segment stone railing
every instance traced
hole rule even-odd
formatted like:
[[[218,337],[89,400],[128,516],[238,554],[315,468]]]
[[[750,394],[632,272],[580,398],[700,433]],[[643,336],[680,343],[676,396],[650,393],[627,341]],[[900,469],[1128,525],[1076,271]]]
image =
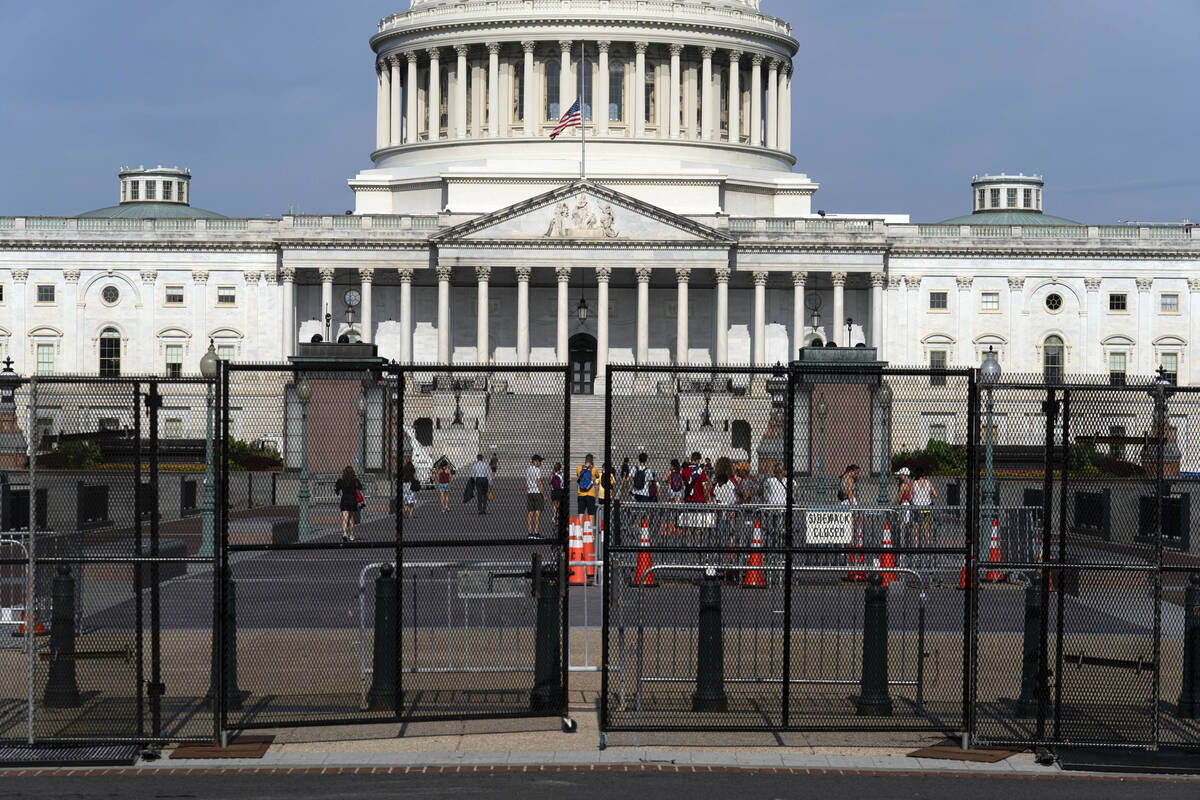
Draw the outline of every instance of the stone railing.
[[[1164,225],[1148,226],[1074,226],[966,225],[923,224],[888,224],[886,233],[891,237],[988,239],[999,239],[1120,240],[1138,239],[1147,240],[1200,240],[1200,225],[1185,224],[1168,226]]]
[[[885,224],[880,220],[845,218],[826,219],[794,218],[779,217],[761,218],[728,217],[726,226],[717,223],[717,227],[725,227],[732,233],[885,233]]]

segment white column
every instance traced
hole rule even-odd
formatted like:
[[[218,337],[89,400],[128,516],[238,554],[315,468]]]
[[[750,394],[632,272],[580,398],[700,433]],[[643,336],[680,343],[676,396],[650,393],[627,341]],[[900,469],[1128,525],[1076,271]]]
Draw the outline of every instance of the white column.
[[[516,270],[517,288],[517,357],[518,363],[525,364],[529,363],[530,347],[529,300],[529,284],[531,276],[531,268],[527,266],[517,266]]]
[[[718,118],[714,113],[713,102],[712,75],[712,57],[715,49],[711,47],[705,47],[701,49],[702,58],[701,79],[701,139],[709,142],[713,137],[714,120]]]
[[[681,113],[680,106],[681,91],[680,84],[680,56],[682,49],[682,45],[674,43],[669,46],[670,59],[669,106],[669,138],[676,139],[680,137],[680,117]]]
[[[401,90],[400,59],[399,55],[391,55],[388,60],[390,68],[390,120],[388,141],[390,146],[399,146],[402,142],[402,113]]]
[[[386,126],[389,115],[387,100],[389,96],[388,82],[388,68],[386,59],[380,59],[377,63],[377,136],[376,149],[382,149],[388,143],[388,132]]]
[[[780,140],[781,148],[790,152],[791,144],[791,84],[792,66],[789,60],[785,70],[781,72],[781,79],[783,87],[781,94],[782,114]]]
[[[677,322],[676,345],[676,365],[684,365],[688,363],[689,329],[688,293],[691,268],[687,267],[680,267],[676,269],[677,289]]]
[[[398,268],[400,283],[400,336],[398,361],[402,364],[410,363],[412,359],[412,282],[415,270],[408,268]]]
[[[419,116],[417,102],[418,97],[417,76],[417,63],[418,55],[416,51],[410,51],[403,54],[407,60],[407,78],[405,84],[406,120],[407,125],[404,140],[407,145],[419,141]]]
[[[716,285],[716,355],[715,364],[728,364],[728,285],[731,273],[727,267],[719,267],[713,272]]]
[[[652,273],[652,267],[639,267],[635,270],[637,283],[636,350],[636,360],[639,365],[648,362],[649,338],[649,284]]]
[[[1138,372],[1143,375],[1151,375],[1159,365],[1156,360],[1151,338],[1152,289],[1153,283],[1153,278],[1135,278],[1138,293],[1137,300],[1137,343],[1136,347],[1138,367]]]
[[[1185,359],[1180,359],[1188,366],[1184,367],[1187,371],[1179,376],[1179,383],[1192,383],[1196,381],[1198,373],[1193,365],[1196,361],[1195,354],[1200,346],[1200,277],[1188,278],[1189,296],[1189,319],[1190,335],[1188,340],[1191,356]]]
[[[494,138],[499,137],[500,127],[499,93],[499,56],[500,44],[496,42],[488,42],[487,47],[489,55],[488,80],[488,123],[489,137]]]
[[[957,305],[958,327],[957,336],[958,340],[957,355],[958,365],[967,368],[974,366],[972,323],[975,313],[971,300],[971,293],[973,282],[973,276],[956,276],[958,294]]]
[[[1023,327],[1024,306],[1023,297],[1024,277],[1014,277],[1010,276],[1007,280],[1009,290],[1008,307],[1008,350],[1003,367],[1013,372],[1026,371],[1023,365],[1027,360],[1027,355],[1024,351],[1022,339],[1020,333]]]
[[[596,374],[598,379],[606,379],[609,354],[609,283],[612,271],[610,267],[597,267],[595,271],[597,282],[597,357]]]
[[[576,88],[572,83],[570,70],[571,64],[571,50],[572,42],[568,40],[560,40],[560,56],[559,65],[560,69],[559,88],[559,116],[566,113],[572,103]]]
[[[436,275],[438,283],[437,310],[437,359],[440,364],[450,364],[450,293],[451,267],[440,265],[436,269]]]
[[[595,98],[593,113],[597,136],[608,136],[609,110],[609,89],[610,85],[609,66],[609,41],[603,40],[597,42],[598,52],[598,73],[596,77]]]
[[[635,42],[635,60],[633,124],[634,138],[640,138],[645,136],[646,95],[645,90],[646,77],[645,56],[648,42]]]
[[[372,310],[374,268],[368,267],[359,268],[361,307],[360,322],[362,341],[367,342],[374,342]]]
[[[907,311],[906,339],[908,350],[906,360],[913,365],[922,365],[920,346],[921,333],[918,324],[918,315],[920,303],[920,288],[922,280],[920,275],[908,275],[904,277],[906,288],[905,307]]]
[[[833,287],[833,319],[829,322],[832,328],[833,340],[837,346],[844,347],[849,345],[845,327],[844,304],[844,288],[847,272],[834,272],[830,274]]]
[[[901,276],[889,275],[887,279],[887,289],[885,295],[885,334],[880,343],[881,349],[879,355],[880,360],[908,363],[908,357],[904,349],[908,336],[906,294],[904,290],[904,281]]]
[[[766,133],[766,146],[773,149],[778,148],[778,123],[779,107],[778,84],[778,71],[779,63],[778,59],[771,58],[768,63],[767,90]]]
[[[295,309],[294,286],[295,271],[293,267],[280,267],[279,273],[282,297],[281,301],[283,337],[283,353],[285,357],[294,355],[296,351],[297,333],[295,325]]]
[[[806,318],[805,292],[807,275],[805,271],[792,272],[793,290],[793,311],[792,352],[793,358],[797,357],[799,351],[804,345],[805,336]]]
[[[321,267],[319,271],[321,282],[321,305],[319,316],[323,335],[327,341],[336,341],[336,334],[335,321],[332,314],[333,306],[333,283],[335,275],[335,269],[331,267]],[[325,327],[325,314],[331,314],[328,328]]]
[[[740,141],[740,59],[742,55],[742,51],[732,50],[729,53],[729,60],[728,121],[729,125],[727,138],[729,142],[736,143]]]
[[[761,67],[763,59],[762,55],[756,53],[751,56],[750,116],[750,143],[755,146],[761,146],[762,142],[762,72]]]
[[[428,141],[434,141],[440,139],[440,64],[438,48],[429,48],[427,52],[430,60],[427,103],[428,111]]]
[[[524,132],[526,136],[533,136],[536,130],[540,129],[538,114],[537,92],[534,83],[534,50],[536,46],[536,41],[521,41],[524,55],[523,74],[524,98]]]
[[[569,359],[568,346],[569,314],[568,294],[569,284],[572,270],[569,266],[558,266],[556,270],[557,284],[556,347],[559,363],[567,364]]]
[[[484,364],[489,363],[489,283],[491,267],[484,265],[476,265],[475,270],[477,281],[477,320],[476,353],[477,363]]]
[[[869,315],[870,319],[870,337],[869,346],[877,348],[877,355],[882,349],[883,327],[883,289],[886,278],[884,272],[872,272],[869,277],[871,287]]]
[[[1089,373],[1107,371],[1107,367],[1104,363],[1101,349],[1099,332],[1100,312],[1099,289],[1101,285],[1101,278],[1095,277],[1088,277],[1084,279],[1086,291],[1086,328],[1085,339],[1082,343],[1084,354],[1083,371]]]
[[[455,124],[455,136],[460,139],[466,138],[467,128],[467,91],[468,87],[467,60],[469,46],[464,44],[455,45],[456,57],[455,90],[453,115]]]
[[[769,276],[767,271],[756,271],[753,273],[754,289],[753,327],[753,357],[755,366],[763,366],[766,362],[765,333],[766,298],[765,291]]]

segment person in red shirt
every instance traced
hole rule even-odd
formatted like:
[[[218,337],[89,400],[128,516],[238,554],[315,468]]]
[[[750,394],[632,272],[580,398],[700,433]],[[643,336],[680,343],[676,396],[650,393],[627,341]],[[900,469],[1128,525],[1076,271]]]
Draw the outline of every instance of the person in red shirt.
[[[683,500],[684,504],[706,504],[709,499],[708,477],[701,462],[701,453],[692,452],[689,465],[684,468],[682,475],[684,483]],[[711,514],[696,512],[685,512],[680,514],[680,527],[684,529],[690,543],[694,545],[700,544],[703,528],[712,527]]]

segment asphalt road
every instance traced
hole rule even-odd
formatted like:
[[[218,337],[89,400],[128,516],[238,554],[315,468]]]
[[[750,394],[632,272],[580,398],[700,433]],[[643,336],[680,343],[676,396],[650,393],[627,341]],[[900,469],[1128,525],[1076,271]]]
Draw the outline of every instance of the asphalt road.
[[[341,800],[345,798],[518,798],[526,800],[610,800],[614,797],[697,796],[744,798],[870,797],[874,800],[916,800],[964,796],[977,800],[1010,800],[1014,796],[1053,796],[1058,800],[1126,800],[1138,797],[1153,797],[1157,800],[1192,800],[1200,790],[1196,780],[1125,780],[1049,775],[1045,777],[1015,779],[985,775],[932,775],[898,776],[723,773],[597,772],[499,773],[305,776],[240,774],[224,775],[162,775],[126,777],[64,777],[6,778],[0,788],[0,798],[124,798],[128,800],[179,798],[285,800]]]

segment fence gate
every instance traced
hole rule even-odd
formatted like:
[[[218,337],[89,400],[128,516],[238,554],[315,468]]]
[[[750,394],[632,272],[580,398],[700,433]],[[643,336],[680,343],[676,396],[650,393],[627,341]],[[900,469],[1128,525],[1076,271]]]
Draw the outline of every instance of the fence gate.
[[[272,366],[229,365],[221,374],[221,554],[223,576],[212,613],[224,621],[213,669],[222,685],[222,729],[565,714],[567,636],[565,504],[553,519],[547,499],[530,537],[536,503],[526,496],[527,469],[538,454],[547,496],[553,463],[567,461],[569,398],[565,368],[401,368],[371,359],[343,360]],[[253,474],[256,486],[269,486],[270,502],[264,506],[244,501]],[[467,502],[463,494],[474,470],[483,488]],[[362,491],[361,505],[354,499],[354,480]],[[448,469],[449,487],[437,485]]]

